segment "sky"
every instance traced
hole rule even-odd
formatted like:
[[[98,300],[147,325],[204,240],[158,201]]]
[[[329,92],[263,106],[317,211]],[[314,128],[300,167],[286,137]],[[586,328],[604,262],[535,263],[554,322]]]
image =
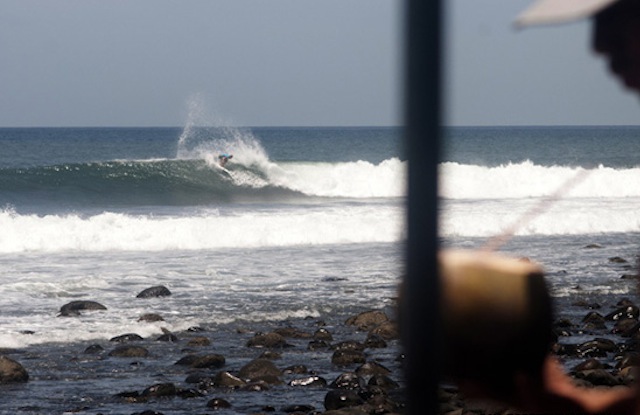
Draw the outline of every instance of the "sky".
[[[43,0],[0,0],[0,127],[61,126],[184,126],[196,104],[207,109],[204,123],[221,123],[239,126],[324,126],[397,125],[402,124],[403,70],[403,1],[397,0]],[[637,124],[639,101],[610,77],[604,62],[589,51],[589,22],[516,31],[511,22],[531,0],[445,0],[444,123],[450,125],[542,125]]]

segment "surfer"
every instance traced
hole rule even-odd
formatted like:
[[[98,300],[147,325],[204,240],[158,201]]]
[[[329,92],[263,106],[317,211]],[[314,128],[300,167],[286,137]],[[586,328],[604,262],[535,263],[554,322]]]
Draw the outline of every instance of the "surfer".
[[[233,155],[231,154],[223,153],[218,156],[218,160],[219,164],[221,167],[225,167],[225,166],[232,157],[233,159]]]

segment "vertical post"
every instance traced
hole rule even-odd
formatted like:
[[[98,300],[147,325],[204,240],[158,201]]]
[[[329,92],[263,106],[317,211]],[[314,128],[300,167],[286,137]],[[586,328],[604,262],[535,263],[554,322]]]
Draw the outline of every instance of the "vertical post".
[[[406,276],[403,285],[403,297],[401,313],[402,334],[406,356],[407,397],[410,414],[428,414],[437,413],[437,388],[439,377],[438,361],[440,341],[438,294],[439,290],[437,258],[438,246],[438,170],[441,124],[440,102],[441,98],[441,0],[407,0],[405,4],[406,33],[405,102],[405,148],[409,159],[408,190],[408,236],[406,256]]]

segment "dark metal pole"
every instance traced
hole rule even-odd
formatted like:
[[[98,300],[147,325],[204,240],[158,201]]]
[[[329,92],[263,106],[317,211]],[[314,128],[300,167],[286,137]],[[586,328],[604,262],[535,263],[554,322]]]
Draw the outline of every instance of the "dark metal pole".
[[[408,197],[408,245],[406,255],[406,276],[403,285],[403,298],[401,314],[402,334],[406,355],[406,372],[409,414],[437,414],[437,387],[439,376],[438,362],[440,338],[439,333],[437,259],[438,243],[437,228],[438,206],[437,194],[438,184],[439,140],[441,128],[441,0],[406,0],[406,12],[405,124],[405,146],[409,162]]]

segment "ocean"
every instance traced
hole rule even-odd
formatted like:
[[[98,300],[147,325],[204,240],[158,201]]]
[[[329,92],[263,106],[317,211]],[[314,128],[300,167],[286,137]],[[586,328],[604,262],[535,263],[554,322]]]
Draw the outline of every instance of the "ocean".
[[[402,128],[386,127],[337,128],[200,126],[189,124],[179,128],[1,128],[0,136],[0,348],[20,350],[107,340],[123,333],[136,333],[146,338],[160,335],[163,327],[175,333],[197,326],[237,331],[254,324],[310,318],[339,321],[363,310],[393,307],[403,269],[407,161],[402,149]],[[632,273],[640,245],[640,127],[446,127],[440,175],[440,236],[443,247],[478,249],[500,235],[510,236],[497,249],[510,255],[527,257],[543,265],[553,297],[561,309],[577,298],[594,298],[602,302],[635,295],[636,281],[620,276]],[[67,408],[74,399],[58,402],[37,382],[31,382],[0,407],[8,413],[55,413],[50,410],[19,411],[31,395],[52,400],[39,408]],[[73,300],[95,300],[108,308],[104,312],[84,313],[79,317],[57,317],[61,306]],[[138,292],[155,285],[165,285],[173,295],[159,299],[136,299]],[[144,313],[158,313],[166,318],[160,324],[137,321]],[[217,165],[217,155],[223,152],[234,154],[225,171]],[[115,410],[101,404],[102,413],[119,413]],[[611,257],[621,257],[627,263],[611,262]]]

